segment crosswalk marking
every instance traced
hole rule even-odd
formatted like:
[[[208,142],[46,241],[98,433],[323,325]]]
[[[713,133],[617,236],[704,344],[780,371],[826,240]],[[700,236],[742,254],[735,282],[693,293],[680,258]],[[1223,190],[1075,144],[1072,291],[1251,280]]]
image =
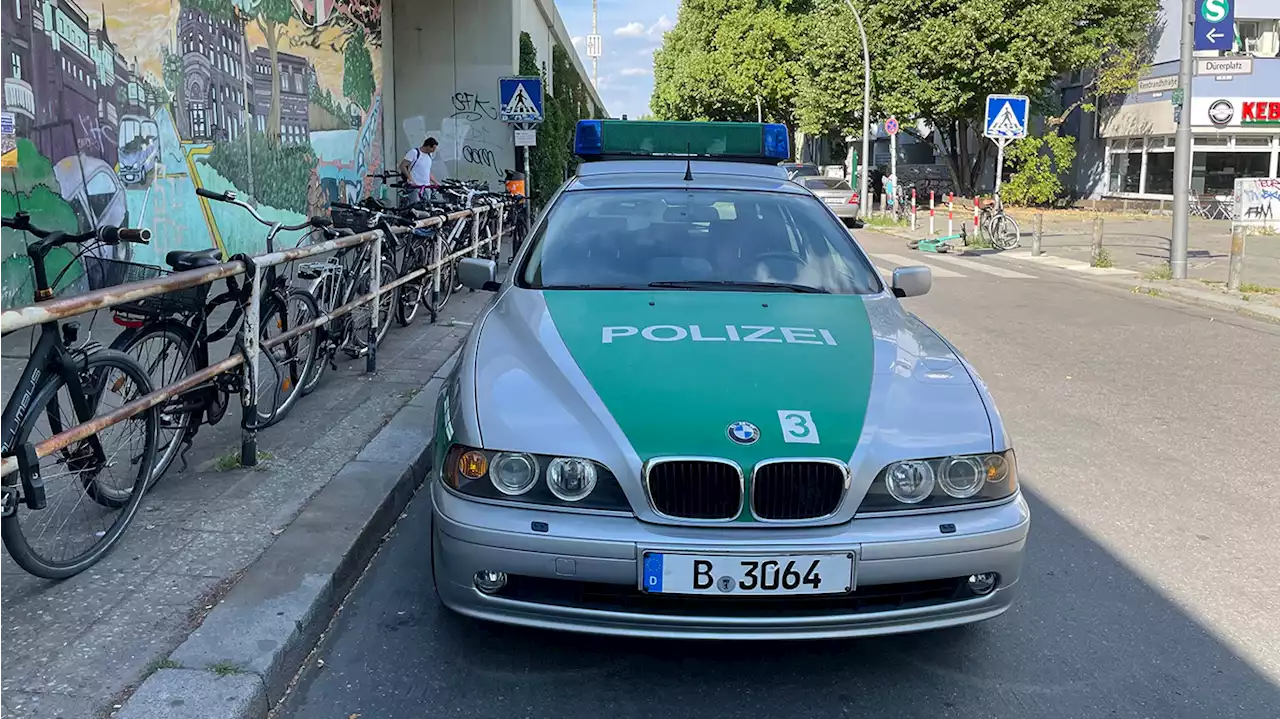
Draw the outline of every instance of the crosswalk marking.
[[[916,259],[894,254],[884,253],[876,253],[872,256],[900,266],[925,265],[927,264]],[[947,269],[938,267],[930,266],[933,276],[940,278],[961,278],[966,275]]]
[[[973,271],[989,274],[998,277],[1012,279],[1036,279],[1035,276],[1000,267],[960,258],[941,255],[936,255],[930,259],[969,269]]]
[[[1008,260],[1012,260],[1042,264],[1073,271],[1101,275],[1132,275],[1139,274],[1135,271],[1121,268],[1103,268],[1090,266],[1088,262],[1044,254],[1039,256],[1032,256],[1029,250],[1010,250],[995,256]]]

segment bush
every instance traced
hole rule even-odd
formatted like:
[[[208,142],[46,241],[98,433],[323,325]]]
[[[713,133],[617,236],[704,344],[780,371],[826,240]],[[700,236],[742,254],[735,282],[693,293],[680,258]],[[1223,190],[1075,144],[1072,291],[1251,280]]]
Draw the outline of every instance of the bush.
[[[1006,149],[1005,160],[1018,168],[1011,175],[1008,181],[1002,184],[1001,193],[1004,203],[1015,205],[1047,205],[1060,196],[1064,190],[1061,175],[1070,169],[1076,156],[1075,137],[1061,137],[1055,130],[1042,137],[1028,137],[1011,143]]]

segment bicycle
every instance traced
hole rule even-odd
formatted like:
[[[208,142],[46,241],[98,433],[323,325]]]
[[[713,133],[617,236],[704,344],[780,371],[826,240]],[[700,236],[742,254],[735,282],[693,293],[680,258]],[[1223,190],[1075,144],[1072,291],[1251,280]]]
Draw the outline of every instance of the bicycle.
[[[80,439],[40,457],[39,447],[53,437],[105,415],[118,415],[127,404],[147,395],[153,390],[145,369],[129,355],[88,344],[77,345],[79,323],[54,321],[40,324],[40,337],[3,412],[2,455],[16,459],[18,470],[3,477],[0,536],[12,559],[25,571],[46,579],[66,579],[95,564],[115,545],[134,518],[148,485],[157,454],[158,413],[154,405],[99,430],[88,429]],[[44,261],[51,250],[67,245],[96,242],[111,246],[123,242],[148,243],[150,231],[109,226],[74,235],[39,229],[24,212],[3,220],[3,226],[32,234],[38,239],[26,249],[33,266],[37,303],[54,298]],[[52,526],[54,541],[83,508],[87,530],[87,546],[53,557],[43,542]],[[110,437],[123,434],[126,444],[108,449]],[[37,523],[29,527],[22,514],[36,512]],[[41,459],[53,459],[50,471],[41,467]],[[108,405],[111,394],[122,400],[119,406]],[[45,435],[42,441],[32,441],[33,431]]]
[[[1015,219],[1006,214],[998,191],[994,197],[994,201],[983,205],[980,214],[979,230],[984,238],[995,248],[1003,251],[1018,247],[1020,240],[1020,229]]]
[[[112,344],[112,348],[136,356],[161,387],[170,385],[211,365],[210,346],[236,334],[229,357],[244,352],[243,322],[253,289],[251,278],[242,283],[228,276],[224,292],[208,300],[209,284],[144,299],[116,307],[115,322],[126,328]],[[248,382],[243,364],[172,398],[161,409],[160,448],[151,483],[158,481],[177,458],[191,446],[201,424],[216,425],[225,416],[229,395],[243,392]],[[245,420],[246,429],[264,429],[281,421],[303,393],[299,390],[314,365],[318,350],[318,335],[314,329],[259,352],[260,363],[254,395],[257,399],[253,420]],[[269,265],[264,272],[258,324],[259,341],[264,343],[319,317],[319,310],[310,292],[289,287],[286,278]],[[274,236],[283,230],[297,231],[328,223],[324,218],[312,218],[307,223],[291,226],[267,222],[231,192],[220,194],[198,189],[200,196],[245,207],[256,219],[270,226],[266,249],[274,251]],[[171,251],[165,261],[176,272],[213,266],[221,263],[221,250],[213,248],[195,251]],[[165,271],[158,267],[114,262],[117,272],[131,276],[160,276]],[[222,305],[230,305],[229,315],[216,330],[209,331],[209,319]]]

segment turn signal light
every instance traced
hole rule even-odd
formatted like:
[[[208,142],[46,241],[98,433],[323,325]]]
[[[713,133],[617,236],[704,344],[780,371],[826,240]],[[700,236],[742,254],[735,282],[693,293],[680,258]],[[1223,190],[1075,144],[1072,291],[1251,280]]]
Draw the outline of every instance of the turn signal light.
[[[458,467],[461,474],[469,479],[478,479],[484,476],[488,469],[488,461],[486,457],[483,453],[476,451],[469,451],[460,456]]]

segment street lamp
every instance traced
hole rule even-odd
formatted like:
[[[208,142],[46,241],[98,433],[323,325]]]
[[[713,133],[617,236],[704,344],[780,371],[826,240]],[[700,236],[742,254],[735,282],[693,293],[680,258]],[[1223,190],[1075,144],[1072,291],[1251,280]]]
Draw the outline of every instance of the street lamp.
[[[869,175],[869,146],[871,82],[871,74],[868,45],[864,27],[860,15],[851,0],[845,1],[855,18],[861,38],[864,60],[864,99],[862,145],[862,171],[860,172],[859,195],[862,208],[869,207],[868,187]]]

